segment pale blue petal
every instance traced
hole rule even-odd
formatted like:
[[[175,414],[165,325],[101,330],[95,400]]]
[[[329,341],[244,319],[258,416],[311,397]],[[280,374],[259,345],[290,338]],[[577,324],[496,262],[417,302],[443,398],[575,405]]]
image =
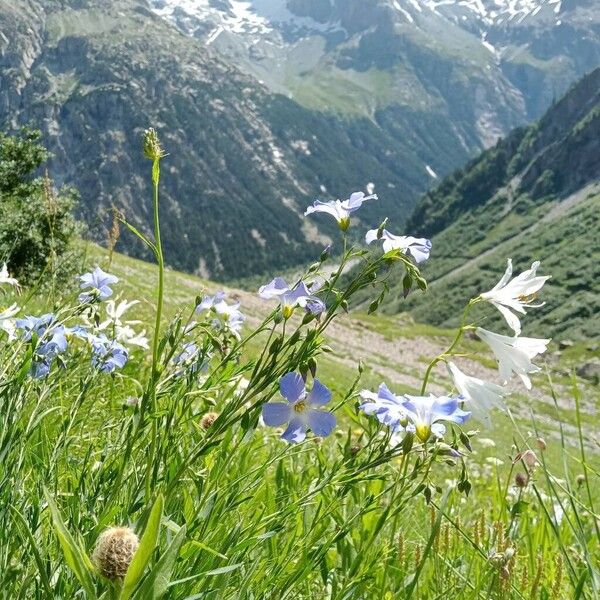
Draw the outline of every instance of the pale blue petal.
[[[292,419],[289,424],[287,428],[282,435],[281,438],[291,443],[299,443],[303,441],[306,437],[306,425],[301,420],[297,419]]]
[[[308,396],[308,400],[311,405],[322,405],[326,404],[331,400],[332,394],[330,390],[323,384],[317,379],[314,379],[313,387],[311,391]]]
[[[310,410],[308,414],[308,420],[309,426],[315,435],[322,437],[325,437],[331,434],[336,424],[336,419],[334,415],[328,412],[315,410]]]
[[[289,401],[287,402],[293,403],[300,399],[305,394],[305,385],[304,381],[300,375],[294,372],[290,372],[283,376],[279,381],[281,395]]]
[[[267,426],[275,427],[280,426],[289,421],[292,415],[292,407],[286,403],[268,403],[263,405],[262,412],[263,420]]]

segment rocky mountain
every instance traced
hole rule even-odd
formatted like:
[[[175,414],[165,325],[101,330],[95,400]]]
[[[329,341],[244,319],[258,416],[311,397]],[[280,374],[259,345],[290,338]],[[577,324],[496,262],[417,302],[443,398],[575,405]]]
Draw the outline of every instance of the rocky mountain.
[[[544,307],[529,311],[528,326],[539,331],[541,326],[549,334],[571,337],[600,338],[600,178],[600,69],[596,69],[579,82],[534,125],[517,130],[446,179],[420,200],[405,229],[411,233],[432,236],[433,252],[424,272],[431,283],[426,302],[403,301],[401,289],[393,290],[387,310],[393,312],[410,310],[417,319],[443,325],[455,324],[465,299],[492,288],[499,279],[507,259],[512,258],[516,269],[525,270],[532,260],[541,260],[543,273],[553,274],[543,293]]]
[[[164,160],[162,210],[166,247],[173,266],[216,279],[231,279],[283,269],[315,256],[331,240],[335,225],[326,219],[302,219],[303,208],[317,196],[330,199],[358,189],[375,190],[381,198],[359,213],[366,226],[388,216],[399,225],[407,219],[417,198],[435,182],[516,125],[524,122],[552,97],[554,81],[561,87],[598,58],[596,13],[584,0],[563,0],[559,10],[541,0],[509,0],[504,23],[492,3],[446,2],[436,5],[419,0],[176,0],[0,0],[0,127],[10,132],[27,123],[40,128],[53,155],[49,170],[58,184],[73,184],[82,191],[81,211],[95,239],[105,239],[111,205],[118,207],[137,226],[147,232],[151,221],[148,167],[139,150],[142,130],[151,124],[159,130],[170,155]],[[552,32],[561,18],[569,29],[564,53],[552,54],[558,43],[549,44],[549,59],[520,41],[517,29],[528,39],[546,39],[545,18],[552,13]],[[519,47],[527,66],[512,75],[504,66]],[[120,248],[139,256],[147,256],[131,237],[123,235]],[[580,64],[569,54],[575,35],[583,40]],[[505,48],[495,37],[510,20],[510,41]],[[520,78],[532,99],[515,83]]]
[[[355,114],[376,114],[378,110],[397,105],[443,110],[455,121],[470,123],[472,133],[487,147],[514,125],[539,117],[555,97],[560,97],[573,82],[600,64],[600,14],[596,0],[181,0],[151,0],[156,13],[173,21],[180,30],[197,38],[277,92],[283,92],[306,106]]]
[[[467,158],[480,144],[469,125],[426,107],[396,106],[370,117],[364,115],[342,116],[310,108],[267,88],[199,40],[192,39],[150,10],[145,0],[0,0],[0,127],[9,131],[27,123],[42,129],[45,142],[54,155],[49,168],[58,184],[73,184],[82,191],[82,212],[96,238],[104,239],[111,204],[124,211],[133,223],[147,231],[151,222],[148,165],[140,155],[141,131],[151,124],[160,130],[170,156],[164,161],[162,215],[167,249],[173,266],[221,280],[279,269],[315,256],[330,240],[334,225],[326,219],[301,219],[302,209],[318,195],[327,199],[359,189],[375,189],[382,197],[360,213],[369,225],[388,215],[400,221],[405,219],[418,195],[426,189],[436,174],[447,172]],[[127,251],[145,256],[135,241],[123,236]]]

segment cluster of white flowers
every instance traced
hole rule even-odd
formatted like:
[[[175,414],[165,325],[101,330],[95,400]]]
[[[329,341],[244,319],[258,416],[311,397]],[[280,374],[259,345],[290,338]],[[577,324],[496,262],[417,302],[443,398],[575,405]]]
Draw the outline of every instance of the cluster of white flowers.
[[[543,303],[533,304],[532,302],[549,277],[536,275],[540,262],[534,262],[530,268],[512,279],[512,260],[508,259],[507,269],[503,276],[493,289],[480,295],[475,301],[483,300],[490,303],[498,309],[514,333],[513,337],[501,335],[479,327],[475,329],[478,336],[489,346],[497,361],[502,386],[464,374],[451,360],[447,362],[448,369],[454,380],[456,388],[469,404],[475,418],[488,425],[490,421],[489,413],[492,408],[504,408],[503,398],[510,393],[506,387],[514,373],[520,378],[527,389],[531,389],[530,374],[540,371],[539,367],[531,362],[536,356],[546,351],[550,339],[540,339],[521,336],[521,323],[515,312],[526,315],[525,308],[541,307]]]

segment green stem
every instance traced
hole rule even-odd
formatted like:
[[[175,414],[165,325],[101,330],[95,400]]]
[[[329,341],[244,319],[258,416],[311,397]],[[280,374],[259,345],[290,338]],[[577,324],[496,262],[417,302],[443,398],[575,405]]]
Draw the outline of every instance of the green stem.
[[[156,258],[158,263],[159,271],[157,305],[154,336],[153,341],[152,375],[154,381],[158,373],[158,363],[159,359],[158,352],[160,336],[160,330],[163,306],[164,286],[164,262],[161,239],[159,215],[159,197],[160,159],[156,158],[153,162],[152,174],[153,192],[154,226],[154,233],[156,249]]]
[[[438,362],[445,360],[446,357],[451,356],[454,350],[460,342],[465,331],[471,328],[471,326],[467,326],[466,323],[467,317],[473,305],[479,302],[480,298],[478,296],[477,298],[471,299],[465,308],[461,319],[461,323],[454,339],[448,349],[433,359],[429,364],[426,370],[421,389],[421,395],[424,395],[432,370]]]

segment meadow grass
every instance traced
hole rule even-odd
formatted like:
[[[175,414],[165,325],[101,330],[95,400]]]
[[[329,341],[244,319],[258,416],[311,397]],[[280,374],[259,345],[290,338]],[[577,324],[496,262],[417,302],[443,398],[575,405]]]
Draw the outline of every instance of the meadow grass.
[[[88,245],[87,266],[98,264],[120,278],[112,287],[129,300],[141,299],[133,314],[147,330],[153,353],[131,348],[124,368],[106,368],[107,354],[98,358],[96,331],[106,315],[105,303],[76,300],[74,292],[44,298],[32,288],[15,297],[24,314],[55,313],[53,328],[67,326],[68,350],[55,353],[48,376],[37,378],[35,368],[52,328],[0,344],[0,589],[5,598],[171,598],[192,599],[509,598],[528,599],[597,598],[600,590],[600,487],[594,388],[549,368],[545,385],[539,374],[534,381],[548,402],[528,400],[526,394],[512,396],[493,430],[482,431],[476,422],[448,426],[443,442],[418,429],[393,438],[391,429],[359,410],[361,388],[374,389],[384,373],[397,373],[394,392],[417,394],[429,361],[453,345],[456,332],[417,324],[406,318],[348,313],[355,293],[368,288],[378,294],[389,277],[408,275],[417,283],[419,271],[404,253],[371,253],[351,247],[320,290],[328,309],[319,317],[295,307],[293,316],[253,295],[238,291],[248,321],[239,338],[215,310],[202,317],[193,310],[215,285],[190,276],[163,269]],[[331,436],[309,435],[303,443],[289,444],[281,438],[283,428],[266,427],[261,418],[265,404],[278,399],[280,378],[290,371],[316,375],[334,394],[327,406],[338,418]],[[460,356],[485,369],[492,367],[480,341],[461,338]],[[431,368],[431,389],[451,389],[442,371]],[[341,277],[345,265],[355,259],[362,265],[346,279]],[[320,272],[322,259],[308,269],[307,278]],[[112,526],[131,528],[116,540]],[[399,358],[394,351],[402,345],[413,351]],[[86,333],[73,328],[85,320]]]

